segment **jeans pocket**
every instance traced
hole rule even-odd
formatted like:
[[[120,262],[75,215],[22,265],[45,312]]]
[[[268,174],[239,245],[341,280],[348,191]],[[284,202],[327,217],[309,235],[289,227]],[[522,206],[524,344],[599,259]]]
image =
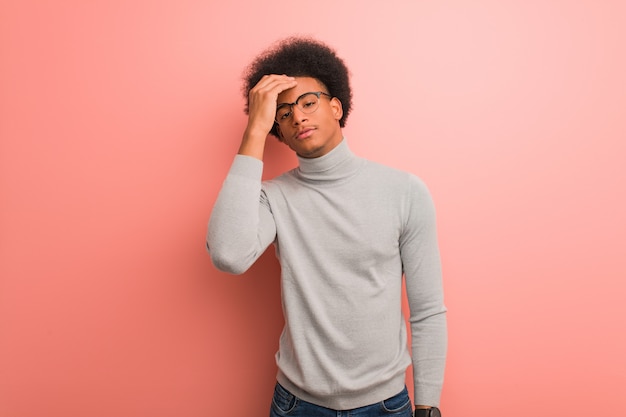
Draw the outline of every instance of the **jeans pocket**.
[[[406,386],[400,393],[381,402],[381,406],[384,412],[388,414],[397,414],[399,415],[408,411],[407,415],[411,415],[412,407],[411,401]]]
[[[287,415],[293,411],[296,407],[298,402],[298,398],[283,387],[277,383],[275,387],[274,394],[272,400],[272,407],[277,414],[281,415]]]

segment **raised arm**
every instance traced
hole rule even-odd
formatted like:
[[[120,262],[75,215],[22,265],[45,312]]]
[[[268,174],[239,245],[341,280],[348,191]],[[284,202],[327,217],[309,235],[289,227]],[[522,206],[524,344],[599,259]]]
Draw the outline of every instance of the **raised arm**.
[[[206,244],[213,263],[218,269],[235,274],[243,273],[256,261],[275,238],[275,224],[269,207],[261,188],[263,164],[263,155],[265,142],[274,122],[278,94],[296,85],[295,79],[282,75],[266,75],[249,92],[249,117],[238,154],[235,158],[224,182],[212,211],[209,223]]]

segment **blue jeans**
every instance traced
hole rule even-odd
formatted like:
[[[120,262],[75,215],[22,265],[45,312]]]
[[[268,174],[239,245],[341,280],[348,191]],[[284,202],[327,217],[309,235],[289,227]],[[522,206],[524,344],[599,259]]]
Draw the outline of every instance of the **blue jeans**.
[[[300,399],[292,394],[279,384],[277,383],[275,388],[270,411],[270,417],[381,417],[385,416],[404,417],[412,417],[412,406],[406,386],[399,394],[380,402],[351,410],[336,410],[330,409],[313,404]]]

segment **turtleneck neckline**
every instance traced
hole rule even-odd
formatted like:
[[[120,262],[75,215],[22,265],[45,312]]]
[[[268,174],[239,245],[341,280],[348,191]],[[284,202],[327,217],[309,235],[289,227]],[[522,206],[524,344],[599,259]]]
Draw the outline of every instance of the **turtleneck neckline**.
[[[306,180],[319,181],[334,181],[346,178],[351,176],[357,172],[361,165],[360,160],[349,148],[345,137],[337,146],[325,155],[315,158],[303,158],[298,155],[299,166],[297,170],[298,176]]]

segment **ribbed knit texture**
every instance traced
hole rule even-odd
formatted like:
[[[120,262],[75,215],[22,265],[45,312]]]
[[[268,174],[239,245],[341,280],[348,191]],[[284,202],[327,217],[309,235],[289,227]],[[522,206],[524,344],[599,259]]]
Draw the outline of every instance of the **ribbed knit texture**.
[[[247,156],[236,156],[214,207],[209,224],[207,244],[214,265],[221,270],[237,274],[245,272],[273,242],[281,265],[281,285],[285,325],[276,356],[279,382],[300,398],[325,407],[342,410],[355,408],[381,401],[400,392],[404,385],[406,368],[413,358],[415,399],[416,404],[438,405],[442,386],[447,344],[446,321],[434,208],[429,192],[421,180],[413,175],[354,156],[345,140],[327,155],[313,159],[299,158],[299,167],[262,184],[263,162]],[[412,347],[408,348],[405,320],[401,311],[401,293],[403,272],[411,314],[409,318],[412,335]]]

